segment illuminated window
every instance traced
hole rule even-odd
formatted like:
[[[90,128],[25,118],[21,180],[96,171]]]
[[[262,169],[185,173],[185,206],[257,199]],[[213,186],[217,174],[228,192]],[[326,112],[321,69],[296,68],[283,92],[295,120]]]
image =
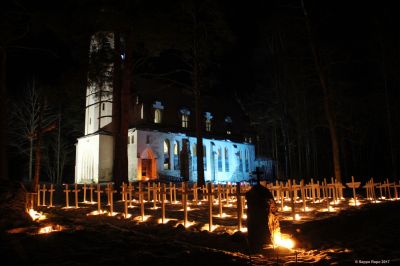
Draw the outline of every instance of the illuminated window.
[[[187,108],[183,108],[180,110],[181,116],[181,120],[182,128],[188,128],[189,126],[189,120],[190,112]]]
[[[174,163],[174,170],[178,170],[180,169],[179,162],[179,144],[176,140],[174,143],[174,151],[173,155],[174,155],[173,159]]]
[[[188,128],[189,122],[189,116],[186,114],[182,114],[182,128]]]
[[[143,119],[144,117],[144,106],[142,103],[140,113],[140,118]]]
[[[207,132],[211,131],[211,120],[206,120],[206,131],[209,131]]]
[[[154,123],[161,123],[161,110],[159,109],[155,109],[154,114]]]
[[[231,131],[229,130],[228,130],[225,132],[229,135],[231,135]]]
[[[164,107],[160,101],[156,101],[152,106],[154,109],[154,123],[161,123],[162,115],[162,113],[161,113],[164,108]]]
[[[164,170],[170,170],[170,143],[168,139],[164,140]]]
[[[218,148],[217,154],[218,160],[218,171],[221,172],[222,172],[222,153],[221,148]]]
[[[211,131],[211,121],[213,117],[210,112],[206,112],[204,116],[205,117],[205,121],[206,131],[209,131],[207,132]]]
[[[239,171],[242,172],[243,172],[243,166],[242,155],[240,151],[237,152],[237,157],[239,165]]]
[[[229,155],[228,150],[229,149],[225,148],[225,153],[224,151],[225,157],[225,172],[229,172]]]

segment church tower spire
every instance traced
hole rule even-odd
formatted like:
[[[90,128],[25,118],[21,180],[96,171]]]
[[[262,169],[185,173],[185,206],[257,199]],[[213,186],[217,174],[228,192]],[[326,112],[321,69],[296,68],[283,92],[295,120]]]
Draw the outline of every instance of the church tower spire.
[[[90,45],[89,60],[88,83],[86,93],[85,127],[85,135],[89,135],[99,131],[111,131],[112,113],[112,98],[113,84],[112,80],[113,68],[114,44],[114,34],[111,32],[98,32],[92,36]]]

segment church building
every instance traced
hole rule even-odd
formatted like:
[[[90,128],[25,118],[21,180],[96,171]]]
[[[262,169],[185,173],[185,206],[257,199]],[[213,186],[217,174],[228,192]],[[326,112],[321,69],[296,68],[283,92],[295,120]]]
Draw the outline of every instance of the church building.
[[[184,89],[175,87],[166,87],[155,81],[143,81],[138,79],[135,85],[135,94],[130,101],[129,125],[127,150],[128,158],[128,180],[133,181],[158,179],[156,178],[181,179],[183,170],[188,172],[189,181],[197,181],[197,161],[194,98],[193,93]],[[203,149],[204,171],[205,180],[215,182],[234,182],[248,180],[255,169],[257,161],[253,142],[255,137],[247,119],[236,102],[228,97],[221,99],[204,95],[202,99],[203,135]],[[113,166],[113,137],[111,130],[113,101],[112,96],[112,82],[105,82],[100,86],[93,82],[88,82],[86,97],[85,124],[84,136],[80,137],[76,145],[75,183],[94,183],[111,181]],[[107,40],[108,48],[114,49],[113,33],[96,33],[92,38],[90,48],[90,56],[104,48],[102,38]],[[183,149],[189,159],[182,162]]]

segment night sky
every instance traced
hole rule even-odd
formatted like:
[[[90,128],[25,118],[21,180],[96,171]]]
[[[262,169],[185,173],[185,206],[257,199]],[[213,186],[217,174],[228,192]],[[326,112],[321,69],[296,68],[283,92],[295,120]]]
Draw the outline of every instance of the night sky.
[[[205,15],[209,4],[226,34],[209,35],[204,47],[211,55],[204,64],[204,75],[210,85],[204,86],[205,93],[217,96],[228,95],[235,97],[240,101],[261,140],[263,155],[276,160],[279,165],[277,175],[295,177],[328,177],[333,175],[329,132],[326,128],[320,85],[312,55],[300,1],[265,1],[255,2],[215,1],[204,2],[200,1]],[[399,35],[396,26],[399,20],[395,8],[384,3],[350,5],[343,1],[304,1],[311,19],[315,40],[320,49],[322,62],[334,103],[341,153],[342,173],[345,179],[352,175],[363,177],[395,177],[400,156],[398,138],[399,102]],[[6,1],[1,4],[0,44],[7,54],[6,72],[7,104],[18,103],[26,87],[34,80],[46,96],[50,105],[70,113],[74,122],[66,121],[75,127],[66,137],[72,148],[76,137],[80,137],[79,128],[84,118],[83,107],[88,64],[88,36],[99,30],[109,30],[120,22],[117,16],[109,16],[113,12],[124,12],[121,8],[126,1],[86,1]],[[186,29],[186,16],[180,17],[177,5],[163,1],[135,1],[134,11],[125,15],[135,23],[137,36],[151,36],[137,39],[137,56],[151,55],[155,63],[144,70],[172,69],[180,64],[168,60],[168,51],[186,51],[182,45],[187,39],[172,23],[180,23],[182,29]],[[23,174],[14,161],[25,157],[9,147],[10,175],[18,180]],[[285,171],[285,144],[289,147],[290,171]],[[64,172],[69,175],[73,174],[74,153]],[[156,53],[149,52],[154,45],[158,47]],[[284,127],[289,137],[285,139],[283,133]],[[310,154],[304,153],[308,146],[311,150]],[[186,4],[193,1],[179,1]],[[70,105],[82,108],[74,109]]]

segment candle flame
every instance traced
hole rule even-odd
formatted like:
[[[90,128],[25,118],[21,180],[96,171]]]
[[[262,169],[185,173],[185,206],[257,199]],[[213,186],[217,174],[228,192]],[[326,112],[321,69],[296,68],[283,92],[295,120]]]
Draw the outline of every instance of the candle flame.
[[[272,241],[274,246],[283,247],[289,249],[293,249],[295,245],[295,242],[288,236],[290,235],[282,234],[281,235],[280,228],[277,228],[273,231],[272,236]]]
[[[29,209],[28,213],[31,217],[33,221],[41,221],[46,219],[47,217],[43,213],[35,211],[32,207],[31,209]]]

